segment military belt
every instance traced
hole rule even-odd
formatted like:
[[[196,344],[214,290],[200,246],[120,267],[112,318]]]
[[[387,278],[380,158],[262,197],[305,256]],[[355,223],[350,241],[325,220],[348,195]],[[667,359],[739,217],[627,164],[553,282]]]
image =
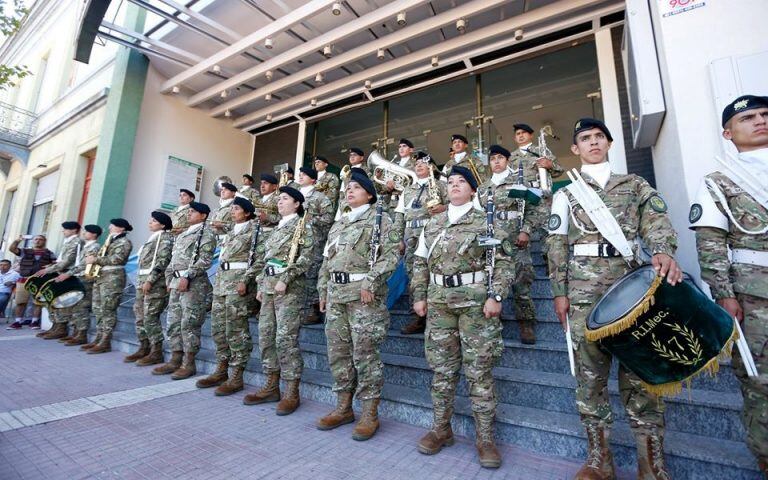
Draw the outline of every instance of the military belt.
[[[517,219],[521,216],[519,211],[497,211],[496,214],[496,219],[501,220],[512,220]]]
[[[237,270],[242,270],[248,268],[248,262],[220,262],[220,268],[222,271]]]
[[[621,253],[610,243],[588,243],[584,244],[574,244],[573,256],[599,257],[604,258],[621,257]]]
[[[109,265],[107,266],[102,266],[101,270],[104,271],[113,271],[120,270],[124,269],[124,266],[120,265]]]
[[[473,272],[452,275],[448,276],[434,273],[430,273],[430,277],[431,283],[450,288],[481,283],[485,281],[485,272],[481,271]]]
[[[366,273],[358,273],[336,272],[331,272],[330,276],[334,284],[347,284],[352,282],[361,281],[366,278]]]
[[[417,220],[412,220],[408,222],[407,226],[412,229],[419,228],[423,227],[426,223],[428,219],[415,219]]]
[[[732,263],[755,265],[764,267],[768,267],[768,251],[761,251],[745,249],[732,249]]]
[[[272,265],[267,265],[269,266],[266,266],[264,271],[267,276],[275,276],[280,274],[286,271],[288,267],[276,267]]]

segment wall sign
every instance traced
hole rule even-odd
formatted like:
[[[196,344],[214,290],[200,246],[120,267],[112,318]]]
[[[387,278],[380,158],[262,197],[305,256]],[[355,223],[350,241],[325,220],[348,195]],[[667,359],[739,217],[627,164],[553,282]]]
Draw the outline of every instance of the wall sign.
[[[196,198],[200,198],[201,186],[202,188],[203,166],[169,155],[166,165],[163,191],[161,199],[161,209],[173,210],[179,205],[178,201],[179,191],[182,187],[195,192]]]
[[[659,0],[659,7],[661,15],[664,18],[684,13],[706,6],[706,1],[702,0]]]

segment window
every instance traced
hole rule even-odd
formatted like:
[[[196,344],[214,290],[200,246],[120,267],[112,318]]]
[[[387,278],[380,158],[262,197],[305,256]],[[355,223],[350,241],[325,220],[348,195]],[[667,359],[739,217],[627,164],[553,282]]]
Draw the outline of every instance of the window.
[[[54,199],[59,177],[59,170],[38,179],[38,183],[30,218],[26,233],[30,235],[47,234],[50,218],[52,212]]]
[[[28,109],[33,112],[37,112],[37,109],[40,102],[40,98],[43,93],[43,83],[45,79],[46,72],[48,64],[48,55],[46,54],[40,61],[37,71],[34,75],[35,83],[32,97],[32,102]]]

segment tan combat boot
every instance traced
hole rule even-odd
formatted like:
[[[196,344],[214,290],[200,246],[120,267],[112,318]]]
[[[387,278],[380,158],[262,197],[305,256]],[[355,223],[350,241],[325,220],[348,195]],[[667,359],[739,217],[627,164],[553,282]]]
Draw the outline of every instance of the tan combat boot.
[[[163,363],[163,342],[158,342],[153,344],[152,344],[149,352],[147,355],[136,361],[136,366],[146,366],[158,364]]]
[[[279,372],[275,373],[271,373],[267,375],[267,379],[263,387],[256,392],[245,395],[243,402],[246,405],[253,405],[270,402],[278,402],[280,399],[279,381],[280,377]]]
[[[501,464],[501,457],[494,440],[493,429],[494,416],[491,414],[476,414],[474,416],[475,420],[476,436],[476,446],[479,462],[482,468],[499,468]]]
[[[72,346],[83,345],[87,344],[87,330],[80,330],[74,335],[73,335],[71,339],[64,344],[66,346]]]
[[[332,412],[319,419],[316,426],[320,430],[330,430],[346,424],[353,423],[355,420],[354,413],[352,409],[353,392],[337,392],[337,406]]]
[[[220,360],[217,364],[216,370],[210,375],[199,380],[195,384],[197,388],[208,388],[218,386],[228,380],[228,360]]]
[[[67,323],[54,323],[51,329],[46,332],[42,337],[42,338],[46,340],[50,340],[59,339],[68,336]]]
[[[360,419],[354,429],[352,437],[354,440],[363,441],[370,439],[375,434],[379,427],[378,412],[378,406],[380,401],[377,397],[377,399],[368,400],[363,402],[363,411]]]
[[[183,357],[183,361],[180,368],[173,372],[170,379],[176,380],[180,380],[192,377],[196,374],[196,365],[195,361],[196,353],[191,353],[185,352]]]
[[[670,477],[665,467],[663,452],[663,435],[657,431],[651,431],[653,432],[636,434],[638,461],[638,480],[670,480]]]
[[[146,339],[142,339],[144,340],[140,340],[140,344],[137,351],[123,358],[123,362],[127,363],[131,363],[136,361],[142,358],[148,354],[150,349],[149,345],[149,341]]]
[[[153,375],[163,375],[170,374],[174,372],[180,367],[182,362],[183,352],[181,351],[173,351],[171,358],[168,362],[160,366],[153,369],[152,372]]]
[[[535,332],[534,323],[530,321],[521,321],[519,323],[520,335],[522,343],[528,345],[534,345],[536,342],[536,337]]]
[[[426,324],[426,317],[414,316],[413,320],[408,324],[402,327],[400,331],[403,334],[407,335],[423,333],[425,332]]]
[[[287,381],[287,389],[282,398],[276,407],[276,415],[283,416],[291,414],[299,407],[300,403],[299,386],[300,388],[300,380],[295,380]]]
[[[587,458],[584,464],[576,474],[573,480],[611,480],[616,478],[615,468],[611,451],[609,447],[608,440],[609,435],[607,430],[602,427],[590,424],[586,426],[587,439],[588,443],[587,448],[588,453]]]
[[[92,341],[81,346],[80,349],[86,351],[96,346],[101,341],[102,333],[98,330],[96,334],[93,340],[94,341]],[[87,330],[86,332],[86,338],[87,336]]]
[[[216,396],[229,396],[244,389],[244,383],[243,379],[244,367],[240,366],[236,367],[233,367],[233,372],[231,376],[229,376],[227,380],[216,388],[215,393]]]
[[[111,351],[111,343],[112,333],[105,333],[102,337],[99,343],[95,346],[87,351],[87,354],[99,354],[109,352]]]
[[[436,408],[434,416],[433,428],[419,440],[417,448],[420,453],[427,455],[434,455],[441,451],[444,446],[452,446],[455,442],[452,431],[451,422],[452,412],[446,412],[440,413]]]
[[[71,333],[69,333],[64,337],[61,338],[57,340],[60,343],[65,343],[71,340],[76,337],[77,333],[76,329],[73,324],[71,329],[69,324],[66,324],[65,327],[68,333],[71,330]]]

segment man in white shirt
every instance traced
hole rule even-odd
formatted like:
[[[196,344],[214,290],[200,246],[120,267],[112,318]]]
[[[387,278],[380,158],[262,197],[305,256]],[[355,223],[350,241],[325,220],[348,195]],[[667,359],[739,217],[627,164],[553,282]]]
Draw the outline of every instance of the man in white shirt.
[[[17,281],[20,277],[19,273],[15,270],[11,270],[11,262],[4,259],[0,261],[0,315],[5,318],[5,311],[10,300],[10,298]]]

